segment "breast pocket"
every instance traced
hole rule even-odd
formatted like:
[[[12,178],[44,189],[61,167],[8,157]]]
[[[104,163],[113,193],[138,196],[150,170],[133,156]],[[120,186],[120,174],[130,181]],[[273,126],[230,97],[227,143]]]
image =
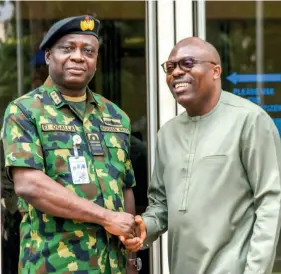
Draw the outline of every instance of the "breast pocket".
[[[203,187],[201,188],[203,192],[211,187],[215,187],[217,184],[218,188],[220,184],[223,180],[225,176],[225,168],[228,164],[228,156],[224,155],[210,155],[208,156],[202,157],[201,159],[197,161],[192,173],[192,178],[195,180],[196,184],[199,184]]]
[[[199,168],[203,170],[209,174],[213,173],[218,174],[224,164],[226,164],[227,158],[227,156],[225,155],[210,155],[202,158],[198,163]]]
[[[104,140],[106,147],[106,155],[105,155],[107,159],[104,161],[108,161],[109,169],[116,170],[121,173],[125,173],[126,167],[125,169],[125,164],[128,157],[129,149],[129,135],[123,133],[103,132]]]
[[[69,133],[61,132],[54,132],[50,133],[45,131],[43,134],[43,140],[42,144],[45,158],[46,171],[47,175],[54,179],[55,179],[60,175],[65,175],[70,173],[68,162],[68,157],[73,154],[73,147],[72,142],[73,134]]]

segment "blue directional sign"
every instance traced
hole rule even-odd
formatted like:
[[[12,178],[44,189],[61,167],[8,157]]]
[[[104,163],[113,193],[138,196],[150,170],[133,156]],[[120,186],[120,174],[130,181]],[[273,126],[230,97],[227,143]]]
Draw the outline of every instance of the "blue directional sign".
[[[274,104],[274,95],[281,91],[276,90],[276,84],[271,84],[271,87],[266,84],[266,86],[259,87],[256,83],[261,82],[266,83],[276,83],[281,82],[281,73],[256,74],[241,74],[234,72],[229,75],[225,78],[233,84],[238,86],[233,87],[232,93],[243,97],[259,105],[268,113],[273,116],[272,118],[278,130],[281,137],[281,107],[280,100],[277,100]],[[267,105],[264,100],[261,100],[261,98],[269,97],[267,96],[273,97],[268,101],[272,103]],[[251,87],[252,86],[247,85],[246,87],[242,84],[252,83],[256,85]]]
[[[281,82],[281,74],[239,74],[235,72],[225,78],[234,84],[236,85],[238,83],[243,83],[262,82]]]

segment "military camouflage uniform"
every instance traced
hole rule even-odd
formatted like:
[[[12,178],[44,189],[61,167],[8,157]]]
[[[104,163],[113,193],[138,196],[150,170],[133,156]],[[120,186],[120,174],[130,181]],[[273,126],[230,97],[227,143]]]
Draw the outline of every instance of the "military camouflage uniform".
[[[9,167],[13,166],[22,167],[29,167],[43,171],[51,178],[79,196],[88,199],[105,208],[115,211],[124,211],[124,204],[123,189],[135,186],[135,180],[129,157],[130,127],[129,118],[114,104],[99,95],[87,90],[86,111],[84,117],[80,117],[76,114],[74,109],[70,107],[56,87],[45,84],[39,88],[25,95],[11,103],[6,110],[2,135],[4,147],[7,172],[9,177]],[[94,274],[101,273],[124,274],[126,269],[127,253],[116,236],[109,235],[104,228],[96,224],[78,222],[68,219],[59,218],[44,214],[23,200],[19,198],[19,206],[24,215],[20,226],[21,234],[19,273],[90,273]],[[73,184],[67,157],[73,156],[73,135],[79,135],[82,139],[78,152],[80,156],[84,156],[86,160],[90,184]]]

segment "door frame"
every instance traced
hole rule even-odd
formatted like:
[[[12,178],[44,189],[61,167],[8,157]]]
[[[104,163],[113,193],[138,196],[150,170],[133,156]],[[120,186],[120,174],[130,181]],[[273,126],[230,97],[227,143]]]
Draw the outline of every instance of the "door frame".
[[[149,179],[150,179],[154,164],[155,158],[155,149],[158,129],[168,121],[185,110],[176,103],[166,84],[166,77],[160,64],[166,61],[172,49],[177,42],[184,38],[193,36],[193,0],[179,0],[175,1],[169,0],[163,0],[161,1],[146,1],[146,41],[147,63],[147,84],[148,100],[147,104],[148,108],[148,145]],[[168,261],[168,236],[166,232],[156,241],[152,245],[150,252],[150,274],[169,274]]]

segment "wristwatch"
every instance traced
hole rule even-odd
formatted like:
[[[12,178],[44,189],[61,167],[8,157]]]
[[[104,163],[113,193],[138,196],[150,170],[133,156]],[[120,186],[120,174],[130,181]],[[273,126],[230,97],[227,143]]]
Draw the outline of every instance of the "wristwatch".
[[[130,264],[132,266],[136,267],[137,271],[140,271],[142,268],[142,262],[141,258],[137,257],[139,258],[130,259],[132,258],[128,259],[128,264]]]

